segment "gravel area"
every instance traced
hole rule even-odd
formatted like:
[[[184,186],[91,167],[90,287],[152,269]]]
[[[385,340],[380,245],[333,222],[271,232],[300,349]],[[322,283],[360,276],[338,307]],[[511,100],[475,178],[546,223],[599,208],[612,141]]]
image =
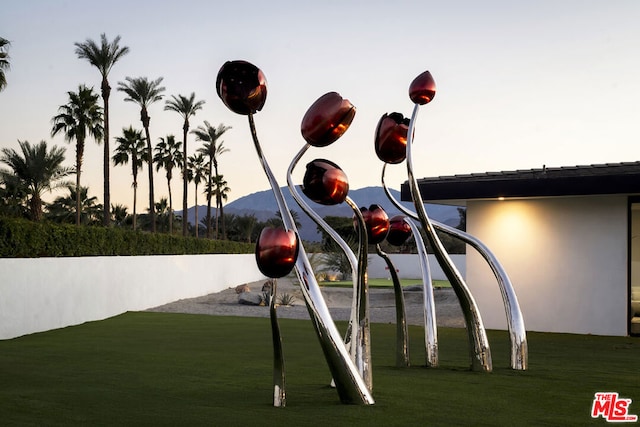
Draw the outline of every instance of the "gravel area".
[[[147,310],[146,311],[200,314],[223,316],[269,317],[268,307],[242,304],[238,302],[239,296],[234,287],[219,292],[200,297],[180,300]],[[437,325],[441,327],[464,327],[464,319],[456,296],[451,288],[434,289]],[[395,301],[393,289],[370,288],[369,293],[370,319],[372,323],[396,323]],[[278,306],[278,318],[309,319],[309,315],[300,289],[295,278],[286,277],[277,281],[276,295],[290,294],[296,298],[291,306]],[[322,292],[334,320],[348,320],[351,312],[352,288],[321,287]],[[404,290],[405,308],[408,325],[424,325],[423,306],[423,293],[420,286]],[[247,284],[251,292],[261,295],[264,280]]]

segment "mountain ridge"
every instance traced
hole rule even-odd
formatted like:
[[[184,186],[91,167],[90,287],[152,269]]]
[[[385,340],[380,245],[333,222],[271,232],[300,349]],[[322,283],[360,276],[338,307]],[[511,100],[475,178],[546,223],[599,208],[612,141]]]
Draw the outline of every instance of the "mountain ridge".
[[[244,215],[255,215],[258,220],[265,221],[276,216],[278,209],[275,198],[271,190],[263,190],[242,197],[224,206],[225,214]],[[366,187],[359,189],[353,189],[349,191],[349,197],[360,207],[368,207],[373,204],[380,205],[390,217],[400,214],[399,210],[389,201],[382,187]],[[286,203],[290,210],[297,212],[300,223],[299,232],[301,239],[309,241],[318,241],[322,239],[315,223],[309,216],[305,214],[296,202],[287,187],[281,188]],[[451,226],[456,226],[459,222],[458,206],[425,204],[428,214],[433,219]],[[338,216],[349,217],[353,216],[353,210],[345,203],[333,206],[320,205],[305,199],[310,207],[321,217],[330,216]],[[187,219],[191,224],[195,224],[195,205],[188,209]],[[201,221],[206,215],[206,205],[198,205],[198,220]],[[408,209],[415,210],[412,202],[399,202]],[[390,190],[391,194],[400,201],[400,193],[396,190]],[[176,215],[181,215],[183,211],[176,211]],[[215,208],[212,207],[212,215],[215,215]]]

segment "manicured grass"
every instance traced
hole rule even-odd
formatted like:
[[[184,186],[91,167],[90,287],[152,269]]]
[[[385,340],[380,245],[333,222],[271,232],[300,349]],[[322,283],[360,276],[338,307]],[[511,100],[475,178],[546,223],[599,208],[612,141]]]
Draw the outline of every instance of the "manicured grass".
[[[368,278],[367,282],[370,287],[386,287],[393,288],[393,283],[391,279],[381,278]],[[324,287],[353,287],[353,281],[323,281],[318,284]],[[422,285],[422,279],[419,278],[415,279],[400,279],[400,283],[403,286]],[[434,288],[439,287],[451,287],[449,281],[445,280],[432,280],[432,284]]]
[[[3,425],[165,425],[250,426],[254,425],[311,426],[517,425],[572,425],[605,424],[602,419],[590,419],[590,409],[595,391],[616,391],[633,401],[629,412],[640,415],[640,338],[529,333],[530,370],[518,373],[508,368],[509,349],[506,331],[489,331],[495,370],[489,374],[470,372],[465,330],[459,329],[439,329],[441,367],[433,369],[422,368],[424,357],[422,327],[410,327],[412,368],[394,368],[395,325],[372,324],[372,343],[375,405],[371,407],[340,405],[336,391],[328,387],[330,376],[309,321],[281,320],[287,375],[287,408],[272,408],[272,355],[269,319],[157,313],[129,313],[110,319],[0,342],[0,419]]]

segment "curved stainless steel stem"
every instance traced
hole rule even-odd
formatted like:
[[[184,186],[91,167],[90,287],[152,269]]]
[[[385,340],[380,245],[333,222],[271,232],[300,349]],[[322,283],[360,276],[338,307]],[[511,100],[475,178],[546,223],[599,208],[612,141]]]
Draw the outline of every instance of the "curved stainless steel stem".
[[[476,303],[461,275],[453,263],[437,235],[426,212],[424,205],[413,170],[412,151],[413,137],[419,104],[415,104],[408,130],[406,153],[408,180],[411,194],[420,222],[433,249],[435,256],[452,286],[459,300],[466,323],[466,328],[468,335],[472,370],[491,372],[492,364],[490,348],[481,316]]]
[[[352,249],[341,236],[324,221],[306,202],[301,196],[293,182],[292,173],[299,161],[309,148],[310,144],[305,144],[293,158],[287,171],[287,181],[288,187],[294,199],[304,212],[334,240],[340,247],[349,261],[352,271],[353,288],[352,309],[348,327],[345,337],[345,343],[353,360],[371,392],[372,386],[369,315],[368,300],[368,289],[366,273],[367,267],[367,236],[361,212],[355,203],[348,196],[345,201],[349,204],[358,220],[359,228],[365,231],[359,231],[359,257],[357,258]]]
[[[368,238],[366,226],[362,213],[356,204],[349,197],[345,197],[345,201],[352,209],[356,218],[359,237],[358,266],[357,270],[358,274],[356,290],[356,302],[353,306],[355,309],[355,322],[353,322],[353,328],[358,330],[352,331],[352,341],[355,348],[355,362],[371,393],[373,389],[370,330],[368,281],[367,276]],[[354,315],[352,312],[352,319]]]
[[[419,229],[413,220],[407,218],[406,220],[412,230],[418,253],[421,268],[423,284],[423,304],[424,318],[425,340],[425,355],[427,367],[438,367],[439,361],[436,315],[435,302],[433,291],[432,279],[431,277],[427,251]]]
[[[296,272],[300,281],[301,289],[308,310],[327,363],[335,382],[341,402],[353,404],[374,404],[374,400],[365,383],[351,359],[330,314],[314,275],[305,250],[301,243],[295,266]],[[268,164],[260,146],[252,114],[248,114],[248,119],[254,145],[262,166],[270,184],[286,229],[297,233],[297,229],[279,186]]]
[[[394,289],[396,316],[396,367],[410,367],[409,345],[408,328],[406,318],[405,302],[402,287],[397,273],[395,267],[387,253],[382,250],[379,244],[376,244],[376,252],[386,263],[392,278]]]
[[[511,346],[511,368],[515,370],[528,370],[528,348],[525,325],[523,317],[514,288],[506,271],[502,266],[497,258],[485,244],[474,236],[461,230],[433,220],[432,225],[437,230],[459,239],[474,248],[486,261],[494,274],[500,289],[506,314]],[[403,213],[413,219],[419,220],[416,213],[407,209],[396,200],[386,186],[384,177],[387,164],[385,162],[382,172],[382,186],[389,200]]]
[[[286,407],[285,366],[283,353],[281,335],[277,315],[276,303],[275,301],[277,293],[277,279],[272,279],[272,283],[270,303],[270,320],[272,332],[272,338],[274,353],[274,368],[273,372],[274,392],[274,396],[273,405],[276,407]]]

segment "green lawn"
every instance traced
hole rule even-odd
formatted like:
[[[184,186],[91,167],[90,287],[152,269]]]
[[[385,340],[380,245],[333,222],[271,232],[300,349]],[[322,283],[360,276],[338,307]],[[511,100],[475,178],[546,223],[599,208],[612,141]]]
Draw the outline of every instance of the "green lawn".
[[[340,405],[336,391],[328,387],[330,377],[309,320],[281,320],[287,371],[287,408],[272,408],[272,357],[269,319],[154,313],[129,313],[110,319],[0,342],[0,421],[6,426],[48,425],[241,426],[264,425],[293,426],[343,426],[492,425],[518,426],[607,424],[602,419],[592,420],[589,415],[595,391],[615,391],[633,400],[629,412],[640,415],[640,338],[529,333],[530,370],[518,373],[508,368],[508,340],[505,331],[489,331],[494,363],[493,374],[470,372],[465,332],[461,329],[439,329],[441,367],[433,369],[422,368],[424,356],[422,328],[410,327],[412,368],[394,368],[395,325],[372,324],[372,344],[375,405],[371,407]]]
[[[368,278],[367,282],[370,287],[386,287],[393,288],[393,283],[391,279],[381,278]],[[353,281],[321,281],[318,285],[325,287],[353,287]],[[422,284],[422,279],[418,278],[414,279],[400,279],[402,287]],[[442,287],[450,287],[449,281],[445,280],[432,280],[433,288]]]

